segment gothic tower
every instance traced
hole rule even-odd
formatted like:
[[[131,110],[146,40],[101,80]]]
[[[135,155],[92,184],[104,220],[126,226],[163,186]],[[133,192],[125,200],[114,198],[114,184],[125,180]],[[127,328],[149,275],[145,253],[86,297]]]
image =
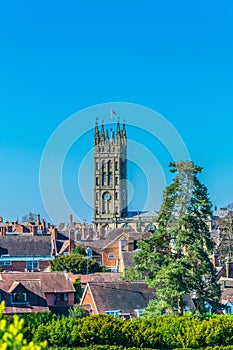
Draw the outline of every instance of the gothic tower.
[[[127,216],[127,159],[126,155],[127,147],[127,140],[125,122],[121,129],[119,120],[118,119],[116,134],[111,130],[105,129],[103,122],[100,131],[96,120],[96,124],[94,138],[94,219],[93,221],[97,227],[106,224],[111,224],[118,221]]]

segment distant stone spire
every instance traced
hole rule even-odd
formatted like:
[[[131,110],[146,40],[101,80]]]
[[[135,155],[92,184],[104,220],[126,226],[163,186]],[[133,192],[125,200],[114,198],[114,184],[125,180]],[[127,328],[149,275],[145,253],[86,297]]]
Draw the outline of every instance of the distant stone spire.
[[[98,127],[98,117],[96,117],[96,123],[94,137],[94,144],[95,146],[99,144],[100,138]]]
[[[101,134],[100,139],[103,144],[105,141],[105,134],[104,125],[104,121],[102,121]]]
[[[126,144],[127,137],[126,132],[125,120],[124,119],[122,133],[121,134],[123,143]]]
[[[120,124],[120,119],[118,116],[118,120],[116,134],[116,139],[118,145],[120,142],[121,137]]]
[[[106,143],[109,143],[109,136],[108,129],[106,129]]]

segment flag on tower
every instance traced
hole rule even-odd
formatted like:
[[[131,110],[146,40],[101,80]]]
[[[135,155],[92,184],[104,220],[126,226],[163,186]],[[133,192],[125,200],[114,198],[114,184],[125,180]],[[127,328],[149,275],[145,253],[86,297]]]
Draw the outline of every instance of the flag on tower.
[[[113,110],[112,109],[112,114],[114,115],[118,114]]]

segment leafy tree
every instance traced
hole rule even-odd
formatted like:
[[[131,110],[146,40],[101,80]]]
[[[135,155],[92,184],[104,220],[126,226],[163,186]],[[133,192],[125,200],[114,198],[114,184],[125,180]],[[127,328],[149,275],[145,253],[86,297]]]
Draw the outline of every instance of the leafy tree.
[[[124,276],[122,276],[122,280],[129,281],[135,281],[142,280],[142,275],[136,271],[133,267],[130,267],[126,268],[124,272]]]
[[[85,247],[84,249],[81,245],[77,244],[71,252],[71,254],[80,254],[84,256],[86,256],[86,252]]]
[[[27,343],[27,339],[24,339],[23,332],[23,326],[24,320],[20,319],[18,315],[13,315],[13,320],[9,323],[8,324],[7,319],[3,318],[3,313],[5,305],[4,301],[0,305],[0,349],[7,350],[44,350],[48,347],[46,347],[46,342],[40,343],[42,344],[37,344],[34,342]]]
[[[75,302],[79,303],[80,299],[81,298],[83,293],[83,290],[80,279],[78,276],[74,278],[73,282],[72,282],[76,292],[75,293]]]
[[[88,316],[88,312],[80,307],[78,304],[76,304],[71,308],[69,310],[69,316],[75,318],[82,318]]]
[[[189,161],[183,161],[176,163],[170,163],[171,171],[177,174],[172,184],[165,189],[163,198],[163,202],[158,217],[158,229],[151,237],[138,242],[139,250],[135,256],[134,261],[136,265],[136,270],[143,273],[149,286],[155,287],[157,300],[151,302],[147,310],[150,314],[150,309],[153,314],[163,312],[174,314],[178,311],[178,315],[182,315],[185,304],[184,299],[184,295],[189,294],[196,297],[196,309],[201,313],[205,313],[205,301],[210,300],[218,302],[220,295],[220,289],[215,276],[215,270],[211,262],[209,257],[213,250],[213,243],[211,239],[207,222],[210,218],[211,212],[211,204],[208,197],[207,188],[198,181],[197,174],[201,172],[202,168]]]
[[[73,254],[69,255],[63,255],[54,259],[54,260],[50,261],[51,272],[52,271],[65,271],[75,273],[85,273],[88,271],[90,273],[102,271],[102,269],[100,265],[95,261],[97,260],[87,258],[82,255],[78,254]]]

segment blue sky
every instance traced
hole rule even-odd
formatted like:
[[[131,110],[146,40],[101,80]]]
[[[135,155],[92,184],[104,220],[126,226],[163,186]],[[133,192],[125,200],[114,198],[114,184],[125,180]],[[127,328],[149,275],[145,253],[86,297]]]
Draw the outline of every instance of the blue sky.
[[[31,211],[48,218],[40,196],[39,179],[40,160],[47,141],[56,128],[71,115],[87,107],[113,101],[135,103],[155,110],[164,116],[181,135],[194,162],[204,167],[201,179],[207,185],[213,205],[223,206],[233,202],[233,158],[232,154],[233,144],[232,132],[233,128],[233,5],[232,0],[180,1],[109,1],[14,1],[1,0],[0,5],[0,112],[1,118],[0,141],[1,159],[0,192],[0,215],[6,219],[13,220]],[[74,163],[75,174],[81,158],[92,146],[91,132],[83,145],[84,152],[75,152],[75,143],[68,156],[64,173],[64,187],[69,201],[75,204],[77,196],[77,210],[80,217],[91,221],[92,212],[73,190],[72,185],[76,187],[75,176],[70,175],[68,165]],[[143,181],[139,171],[132,164],[129,175],[134,185],[135,196],[131,204],[132,209],[143,207],[144,191],[137,191]],[[144,139],[138,131],[129,130],[130,139]],[[166,156],[161,164],[165,167]]]

